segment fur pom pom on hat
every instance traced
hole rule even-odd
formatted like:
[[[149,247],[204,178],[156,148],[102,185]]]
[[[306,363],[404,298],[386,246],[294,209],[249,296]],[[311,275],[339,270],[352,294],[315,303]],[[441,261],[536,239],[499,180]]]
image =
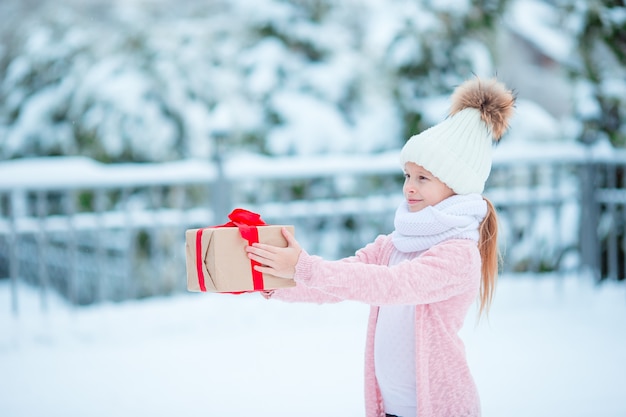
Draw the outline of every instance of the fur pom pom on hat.
[[[422,166],[451,188],[456,194],[482,193],[491,169],[493,143],[499,141],[508,128],[509,120],[513,113],[515,105],[515,94],[494,78],[485,81],[477,77],[465,82],[456,88],[451,97],[450,116],[440,123],[410,138],[402,149],[400,156],[402,167],[409,161]]]

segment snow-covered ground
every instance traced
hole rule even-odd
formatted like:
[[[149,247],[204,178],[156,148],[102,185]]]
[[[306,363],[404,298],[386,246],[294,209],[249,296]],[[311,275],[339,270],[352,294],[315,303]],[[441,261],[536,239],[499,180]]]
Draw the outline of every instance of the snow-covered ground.
[[[267,301],[256,295],[183,294],[173,297],[73,308],[53,298],[46,313],[41,312],[38,292],[20,285],[20,315],[16,318],[10,313],[10,288],[6,281],[0,283],[0,415],[4,417],[26,417],[227,416],[363,416],[362,365],[367,306],[354,303],[321,306]],[[626,415],[626,284],[609,283],[598,287],[580,277],[552,277],[540,279],[517,277],[502,277],[490,316],[476,325],[476,316],[470,316],[463,331],[468,357],[481,393],[485,417],[616,417]]]

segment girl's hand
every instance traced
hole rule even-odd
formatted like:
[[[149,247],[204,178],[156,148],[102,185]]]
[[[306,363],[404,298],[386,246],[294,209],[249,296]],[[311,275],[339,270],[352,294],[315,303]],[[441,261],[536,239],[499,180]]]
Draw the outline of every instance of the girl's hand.
[[[284,248],[260,243],[255,243],[251,246],[246,246],[246,250],[250,259],[262,265],[255,266],[255,270],[265,274],[273,275],[277,277],[290,279],[294,277],[295,271],[295,267],[302,249],[292,234],[286,228],[282,228],[282,233],[287,242],[288,246]]]
[[[266,291],[262,291],[261,294],[266,300],[269,300],[272,296],[274,292],[273,290],[264,290]]]

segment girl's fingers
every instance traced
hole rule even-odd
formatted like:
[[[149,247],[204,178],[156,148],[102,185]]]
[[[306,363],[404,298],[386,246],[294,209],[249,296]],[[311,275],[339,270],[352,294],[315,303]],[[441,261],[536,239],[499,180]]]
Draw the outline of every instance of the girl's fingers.
[[[251,248],[260,250],[260,251],[264,251],[268,253],[276,253],[278,248],[274,246],[261,243],[253,243],[252,247]],[[257,252],[259,252],[258,251],[254,251]]]
[[[299,244],[295,238],[295,237],[287,228],[283,227],[282,229],[282,233],[286,240],[289,248],[290,247],[299,248]]]
[[[283,278],[293,278],[295,271],[295,266],[299,253],[299,247],[296,241],[295,245],[285,248],[276,247],[269,245],[260,244],[256,243],[251,246],[245,246],[248,258],[260,265],[255,265],[255,269],[260,272]]]
[[[273,275],[274,271],[272,268],[264,266],[257,265],[253,268],[256,270],[264,274],[266,274]]]
[[[271,263],[271,259],[261,256],[255,253],[249,252],[248,254],[248,258],[259,263],[259,264],[268,265]]]
[[[283,227],[281,230],[283,235],[285,238],[288,244],[288,246],[292,246],[295,242],[295,238],[294,237],[287,228]]]
[[[255,244],[252,246],[248,246],[246,247],[246,251],[250,254],[252,254],[263,257],[270,257],[274,252],[263,247],[259,246],[256,246],[259,244]]]

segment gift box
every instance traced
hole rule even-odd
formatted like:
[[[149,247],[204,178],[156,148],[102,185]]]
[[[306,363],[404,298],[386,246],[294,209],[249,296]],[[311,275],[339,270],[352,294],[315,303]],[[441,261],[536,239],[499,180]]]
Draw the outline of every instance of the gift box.
[[[291,287],[295,286],[295,282],[291,279],[280,278],[254,270],[253,266],[258,264],[248,258],[244,247],[256,242],[266,243],[275,246],[286,247],[287,243],[280,230],[285,226],[293,235],[294,227],[290,225],[267,225],[258,214],[241,209],[236,209],[228,216],[231,221],[223,225],[197,229],[189,229],[185,231],[186,245],[187,289],[191,291],[200,292],[241,293]]]

